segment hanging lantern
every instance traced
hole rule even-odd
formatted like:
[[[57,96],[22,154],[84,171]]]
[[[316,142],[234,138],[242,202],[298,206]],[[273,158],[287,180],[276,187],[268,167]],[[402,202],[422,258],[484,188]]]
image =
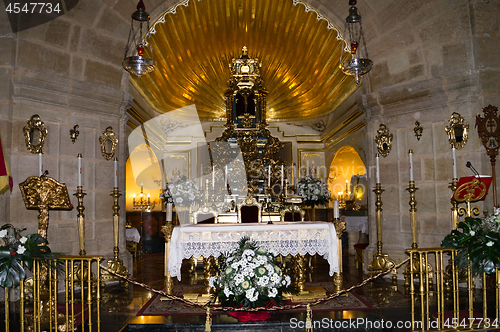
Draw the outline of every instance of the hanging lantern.
[[[340,62],[340,66],[345,74],[350,76],[354,76],[356,80],[356,84],[359,85],[361,81],[361,76],[369,72],[372,68],[373,62],[369,59],[361,23],[361,17],[358,12],[356,5],[357,1],[355,0],[350,0],[349,3],[350,7],[349,11],[349,15],[346,19],[344,34],[344,36],[350,45],[351,59],[342,62],[344,54],[344,47],[341,51]],[[361,43],[363,47],[360,47]]]
[[[153,51],[151,41],[149,22],[150,18],[149,14],[146,12],[144,2],[140,0],[137,6],[137,10],[131,15],[132,19],[130,32],[125,50],[125,56],[122,62],[122,64],[125,70],[132,74],[140,77],[153,71],[155,66],[155,62],[153,58],[149,58],[145,56],[145,41],[149,43],[151,57],[152,57]],[[147,34],[143,40],[143,25],[146,24]],[[133,24],[138,25],[138,32],[137,34]]]

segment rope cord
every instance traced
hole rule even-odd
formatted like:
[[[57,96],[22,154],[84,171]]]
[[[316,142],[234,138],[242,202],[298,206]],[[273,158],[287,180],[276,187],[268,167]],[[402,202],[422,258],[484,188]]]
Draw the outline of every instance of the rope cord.
[[[269,308],[265,307],[250,308],[242,307],[218,307],[189,301],[183,298],[168,294],[161,290],[155,289],[147,285],[136,281],[126,276],[117,273],[109,269],[105,266],[101,265],[101,267],[108,272],[131,283],[142,287],[148,290],[164,296],[169,299],[179,301],[189,305],[198,307],[211,310],[207,312],[216,311],[247,311],[251,312],[263,310],[271,311],[286,310],[301,308],[306,308],[308,305],[313,306],[337,297],[354,289],[361,287],[374,280],[400,267],[411,259],[409,257],[403,261],[369,278],[365,279],[361,282],[348,288],[335,293],[323,298],[310,302],[299,303],[294,305],[282,305],[270,307]]]

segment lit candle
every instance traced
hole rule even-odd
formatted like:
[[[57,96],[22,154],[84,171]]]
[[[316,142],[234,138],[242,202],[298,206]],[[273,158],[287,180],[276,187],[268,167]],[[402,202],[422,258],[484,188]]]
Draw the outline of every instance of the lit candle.
[[[339,219],[340,212],[339,209],[339,202],[338,200],[334,200],[333,208],[334,218],[335,219]]]
[[[379,158],[379,154],[376,154],[376,183],[380,183],[380,173]]]
[[[118,186],[118,173],[117,158],[115,158],[114,161],[114,187],[117,188]]]
[[[82,178],[82,154],[78,154],[78,186],[81,187],[82,185],[81,176]]]
[[[412,150],[409,150],[409,154],[410,166],[410,181],[414,181],[413,174],[413,163],[412,154],[413,154]]]
[[[452,147],[452,151],[453,165],[453,178],[458,178],[457,175],[457,171],[456,152],[456,148],[454,147]]]
[[[270,187],[271,181],[271,165],[269,165],[268,170],[268,187]]]
[[[284,180],[284,165],[281,165],[281,188],[283,188]]]
[[[39,158],[39,175],[40,177],[43,173],[43,167],[42,158],[42,154],[41,152],[38,154]]]

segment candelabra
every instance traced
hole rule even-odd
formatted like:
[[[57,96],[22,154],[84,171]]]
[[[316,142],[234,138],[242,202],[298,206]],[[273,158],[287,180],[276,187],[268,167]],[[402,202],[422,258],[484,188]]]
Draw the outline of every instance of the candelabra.
[[[337,243],[339,263],[339,272],[334,274],[333,279],[334,288],[333,290],[334,294],[343,290],[343,284],[342,251],[342,243],[341,238],[346,226],[345,222],[342,222],[336,212],[333,219],[333,223],[336,231],[337,239],[338,243]]]
[[[108,272],[108,270],[114,272],[119,274],[128,276],[128,269],[123,265],[123,261],[119,257],[119,208],[120,210],[119,202],[119,198],[121,195],[117,187],[116,186],[111,194],[109,195],[113,197],[114,204],[113,205],[113,224],[114,246],[113,252],[114,258],[108,261],[107,270],[103,269],[101,271],[101,279],[103,282],[108,281],[117,280],[121,281],[122,279],[116,276],[112,273]]]
[[[423,271],[423,275],[428,283],[432,285],[433,274],[431,265],[427,263],[425,259],[421,262],[416,253],[411,256],[412,264],[408,264],[405,269],[404,275],[405,279],[405,287],[410,285],[411,274],[413,274],[413,279],[420,278],[420,271]],[[410,193],[410,199],[409,203],[410,207],[410,223],[412,235],[412,249],[418,249],[417,238],[417,219],[416,214],[417,210],[416,208],[417,202],[415,198],[415,193],[419,189],[415,187],[415,181],[409,181],[409,186],[406,190]]]
[[[79,237],[79,246],[80,248],[79,255],[83,256],[86,255],[85,246],[85,216],[83,212],[84,212],[85,208],[83,204],[83,198],[87,194],[83,192],[83,188],[82,186],[78,186],[77,188],[77,192],[74,194],[77,198],[78,202],[77,209],[78,212],[77,217],[77,221]]]
[[[151,209],[152,207],[150,200],[150,196],[149,192],[146,198],[143,192],[143,184],[141,184],[141,190],[138,196],[139,196],[138,200],[136,199],[137,195],[135,193],[133,196],[133,208],[135,209],[139,209],[142,211]]]
[[[382,207],[383,203],[381,197],[384,191],[382,188],[380,183],[377,183],[374,191],[376,195],[376,214],[377,236],[377,252],[374,254],[373,259],[369,266],[368,270],[371,276],[375,275],[392,267],[393,279],[394,281],[397,280],[397,272],[395,268],[395,262],[389,258],[388,254],[384,254],[382,250],[383,246],[382,237],[382,224],[383,218]]]

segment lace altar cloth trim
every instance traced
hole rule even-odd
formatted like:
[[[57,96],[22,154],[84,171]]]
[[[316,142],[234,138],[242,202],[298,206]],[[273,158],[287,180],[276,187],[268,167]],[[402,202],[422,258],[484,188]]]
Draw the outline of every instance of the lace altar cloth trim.
[[[217,257],[224,253],[228,253],[237,248],[237,243],[242,237],[247,236],[257,243],[259,247],[276,255],[280,254],[284,256],[289,254],[293,255],[318,254],[324,257],[329,262],[330,268],[329,273],[331,277],[335,272],[339,272],[337,243],[338,243],[334,224],[326,222],[282,222],[273,224],[248,224],[226,225],[222,224],[178,226],[174,228],[171,239],[168,266],[171,277],[176,277],[181,280],[181,271],[182,260],[192,257],[207,257],[212,256]]]

